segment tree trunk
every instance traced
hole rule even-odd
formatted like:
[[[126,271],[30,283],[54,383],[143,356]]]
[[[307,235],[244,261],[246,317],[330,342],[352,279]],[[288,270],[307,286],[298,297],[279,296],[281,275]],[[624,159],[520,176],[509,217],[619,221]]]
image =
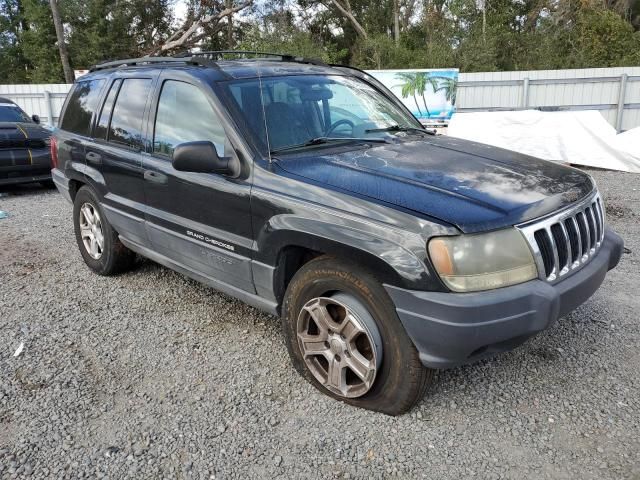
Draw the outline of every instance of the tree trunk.
[[[352,12],[349,0],[344,0],[346,5],[342,5],[338,0],[331,0],[338,10],[349,20],[356,31],[358,35],[366,39],[367,37],[367,33],[360,23],[356,19]]]
[[[396,46],[400,45],[399,44],[400,38],[400,10],[399,1],[401,0],[394,0],[394,38]]]
[[[231,50],[234,48],[233,29],[233,14],[229,14],[227,21],[227,48]],[[233,5],[233,0],[226,0],[226,9],[232,9]]]
[[[482,15],[482,34],[483,44],[486,44],[486,14],[487,0],[483,0]]]
[[[64,73],[66,83],[73,83],[75,78],[74,73],[70,66],[69,57],[66,44],[64,38],[64,32],[60,13],[58,7],[57,0],[49,0],[56,33],[60,57]]]

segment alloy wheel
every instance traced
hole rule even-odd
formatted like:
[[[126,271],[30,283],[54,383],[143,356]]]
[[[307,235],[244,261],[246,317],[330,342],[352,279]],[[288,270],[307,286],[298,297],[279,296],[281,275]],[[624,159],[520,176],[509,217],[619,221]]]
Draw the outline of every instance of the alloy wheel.
[[[93,259],[98,260],[102,256],[104,248],[104,237],[102,224],[100,216],[96,208],[91,203],[84,203],[80,209],[79,217],[80,235],[84,246],[87,252]]]
[[[369,391],[373,385],[382,355],[380,336],[375,322],[365,307],[354,298],[346,294],[340,293],[332,297],[317,297],[307,302],[302,308],[297,321],[297,340],[306,365],[317,380],[332,393],[348,398],[360,397]]]

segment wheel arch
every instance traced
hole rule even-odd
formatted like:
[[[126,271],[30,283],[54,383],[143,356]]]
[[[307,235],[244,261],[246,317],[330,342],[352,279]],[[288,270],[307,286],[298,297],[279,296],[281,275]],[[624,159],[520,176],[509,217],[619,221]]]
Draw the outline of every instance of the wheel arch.
[[[266,277],[263,271],[254,277],[257,289],[265,286],[280,306],[289,283],[297,271],[308,261],[321,255],[329,255],[353,264],[363,266],[373,274],[380,282],[404,288],[424,290],[440,290],[441,286],[430,272],[424,258],[417,252],[394,240],[391,234],[384,235],[385,231],[369,231],[356,225],[332,224],[323,219],[313,219],[291,215],[287,215],[282,218],[273,217],[268,228],[262,229],[257,239],[257,261],[262,266],[274,270]]]
[[[280,308],[282,304],[286,290],[293,277],[306,263],[320,256],[331,256],[341,261],[362,266],[371,272],[380,282],[395,285],[401,285],[405,284],[404,280],[394,268],[379,257],[369,252],[328,239],[307,235],[301,236],[280,248],[277,254],[273,282],[274,294]]]

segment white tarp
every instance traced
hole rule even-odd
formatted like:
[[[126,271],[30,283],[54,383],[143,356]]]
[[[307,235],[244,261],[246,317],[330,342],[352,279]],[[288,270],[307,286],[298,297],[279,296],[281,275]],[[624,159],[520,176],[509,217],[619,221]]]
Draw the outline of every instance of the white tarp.
[[[640,173],[640,127],[617,135],[614,129],[598,111],[544,112],[533,110],[518,111],[455,113],[449,124],[447,135],[467,139],[516,151],[543,159],[593,167]]]

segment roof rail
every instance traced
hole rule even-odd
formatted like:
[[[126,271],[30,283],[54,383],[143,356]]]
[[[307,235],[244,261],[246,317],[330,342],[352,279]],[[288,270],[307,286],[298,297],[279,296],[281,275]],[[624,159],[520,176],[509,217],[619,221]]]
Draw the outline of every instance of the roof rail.
[[[214,51],[186,52],[175,56],[174,58],[183,58],[189,56],[192,58],[203,57],[213,60],[223,60],[225,55],[234,55],[246,57],[252,56],[252,59],[256,59],[267,60],[271,57],[281,61],[303,63],[326,66],[321,60],[296,56],[290,54],[245,50],[216,50]]]
[[[271,53],[267,52],[236,50],[221,50],[219,51],[206,51],[190,53],[186,52],[170,57],[146,57],[134,58],[105,62],[91,67],[90,72],[117,67],[126,66],[157,64],[162,64],[183,63],[204,66],[219,69],[216,60],[222,60],[224,55],[237,55],[246,57],[251,55],[255,59],[259,59],[263,60],[272,58],[286,62],[293,62],[325,66],[327,65],[320,60],[294,56],[289,54]]]
[[[111,61],[95,65],[90,68],[90,72],[122,66],[146,65],[151,64],[160,64],[183,63],[217,68],[216,64],[207,58],[181,57],[141,57],[139,58],[135,58]]]

